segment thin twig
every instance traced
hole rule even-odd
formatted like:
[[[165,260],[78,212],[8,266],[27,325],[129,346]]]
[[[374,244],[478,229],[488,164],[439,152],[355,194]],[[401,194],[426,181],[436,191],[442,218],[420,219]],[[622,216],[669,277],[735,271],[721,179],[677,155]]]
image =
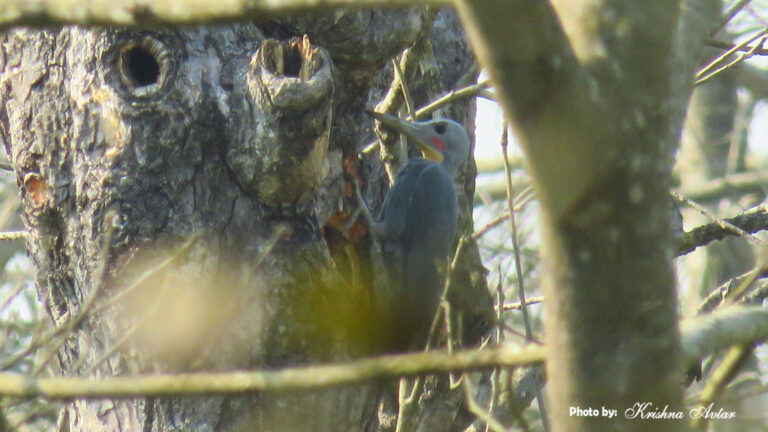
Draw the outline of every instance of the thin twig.
[[[20,230],[18,231],[14,231],[0,232],[0,241],[25,239],[29,236],[27,231]]]
[[[414,118],[414,108],[413,101],[409,87],[406,79],[400,64],[397,59],[393,59],[392,62],[395,75],[400,82],[400,86],[408,115],[409,117]]]
[[[361,215],[369,231],[374,232],[376,224],[364,199],[361,192],[358,180],[355,176],[351,176],[350,182],[353,188],[353,190],[357,203],[357,207],[347,223],[343,228],[343,233],[347,233],[352,227]]]
[[[106,264],[102,267],[100,262],[96,273],[97,283],[91,288],[91,292],[85,303],[81,305],[77,315],[71,318],[65,323],[43,336],[34,339],[27,347],[6,360],[0,367],[0,370],[5,370],[12,367],[25,358],[32,352],[40,348],[55,338],[65,333],[69,334],[83,320],[90,309],[101,288],[101,279],[106,268]],[[105,240],[102,246],[102,258],[109,245],[107,239],[111,239],[111,234],[114,227],[114,216],[110,211],[105,217],[106,224],[105,231]],[[39,367],[35,370],[41,370]],[[45,364],[46,362],[40,363]]]
[[[514,303],[507,303],[502,306],[504,311],[515,310],[520,310],[522,305],[519,301]],[[526,305],[531,305],[541,303],[546,299],[542,296],[537,297],[530,297],[526,299]]]
[[[483,89],[478,92],[478,96],[493,102],[498,102],[498,96],[496,92],[496,91],[488,89]]]
[[[4,301],[2,305],[0,305],[0,314],[2,314],[9,306],[14,299],[23,291],[25,287],[25,283],[20,283],[15,291]]]
[[[707,39],[704,43],[710,47],[729,50],[729,49],[733,49],[736,45],[722,40],[714,39]],[[753,52],[757,55],[768,55],[768,49],[755,47],[756,46],[745,46],[736,48],[740,52]]]
[[[110,295],[109,299],[94,307],[93,313],[96,314],[113,305],[142,285],[153,275],[170,265],[192,246],[202,235],[200,232],[192,235],[170,255],[165,259],[156,265],[144,272],[131,284],[122,290],[114,294]]]
[[[87,376],[95,370],[98,366],[111,357],[113,353],[123,345],[136,331],[147,317],[151,314],[157,311],[160,305],[159,301],[155,301],[144,313],[142,318],[125,331],[122,337],[94,363],[90,365],[83,375]],[[260,268],[275,246],[285,235],[291,232],[291,228],[286,224],[280,224],[274,230],[271,236],[266,242],[251,266],[251,271],[255,271]],[[171,258],[177,257],[181,251],[184,251],[190,243],[188,240]],[[85,359],[84,357],[77,366],[73,367],[73,370],[77,370],[84,363]],[[150,270],[153,274],[160,269],[156,267]],[[164,292],[168,282],[166,282],[160,292]],[[161,268],[173,261],[166,261]],[[128,287],[132,289],[142,283]],[[98,309],[101,310],[105,305],[101,304]],[[156,299],[160,298],[162,294],[157,294]],[[141,279],[146,281],[146,278]]]
[[[449,291],[452,284],[453,275],[457,268],[465,249],[468,245],[470,241],[467,237],[462,237],[459,241],[454,255],[448,268],[442,292],[440,298],[441,303],[447,300]],[[443,309],[439,307],[433,317],[430,327],[429,335],[425,349],[429,350],[438,332],[440,325],[440,318],[442,317]]]
[[[417,120],[421,120],[438,109],[465,98],[481,95],[485,91],[487,91],[488,81],[481,82],[450,91],[448,94],[439,98],[416,110],[413,115]],[[370,156],[376,153],[379,148],[379,142],[375,141],[366,145],[360,153],[365,156]]]
[[[412,423],[418,407],[418,396],[424,389],[424,376],[417,376],[412,380],[404,377],[399,380],[398,395],[398,415],[395,432],[403,432],[413,429]]]
[[[51,414],[56,414],[59,409],[56,405],[52,405],[50,402],[42,403],[38,401],[38,405],[30,408],[26,411],[25,415],[18,420],[17,422],[9,427],[9,430],[15,431],[16,430],[22,430],[22,426],[23,426],[29,423],[42,415],[47,411]]]
[[[729,135],[728,152],[726,163],[726,176],[722,178],[731,178],[735,175],[744,174],[753,174],[746,171],[746,156],[748,144],[748,136],[750,125],[756,105],[756,102],[753,96],[749,94],[745,94],[743,98],[739,97],[737,102],[737,106],[734,118],[732,130]],[[763,192],[766,185],[768,185],[768,180],[764,184],[759,187],[759,192]]]
[[[700,398],[701,402],[697,405],[699,409],[703,409],[716,399],[733,379],[744,364],[749,359],[753,352],[752,346],[735,346],[730,349],[718,367],[714,370],[702,392]],[[707,421],[706,416],[693,416],[691,422],[695,429],[702,421]]]
[[[259,270],[268,256],[272,253],[272,251],[277,244],[283,237],[292,233],[292,229],[290,225],[286,224],[279,224],[273,231],[269,239],[267,239],[258,256],[254,259],[254,263],[251,267],[251,271]]]
[[[91,309],[95,300],[103,288],[110,258],[109,252],[111,247],[111,242],[116,222],[117,215],[116,211],[110,210],[105,214],[104,219],[105,224],[101,250],[95,274],[96,278],[90,288],[91,292],[87,299],[81,306],[75,319],[68,321],[63,327],[58,340],[48,352],[43,361],[39,362],[32,370],[32,375],[36,375],[43,371],[52,359],[55,354],[59,352],[64,343],[70,338],[74,329],[91,313]]]
[[[768,298],[768,283],[764,282],[758,287],[753,290],[744,296],[740,301],[740,303],[753,304],[762,304],[765,299]]]
[[[764,27],[768,28],[768,21],[764,18],[763,18],[761,13],[758,13],[752,5],[748,4],[743,8],[749,13],[749,15],[757,21]]]
[[[764,29],[741,43],[734,45],[731,49],[727,50],[719,55],[695,74],[697,80],[701,78],[730,56],[737,52],[751,43],[765,35],[768,30]]]
[[[419,120],[424,118],[435,111],[454,102],[470,97],[476,96],[484,90],[487,90],[489,85],[489,80],[486,80],[458,89],[450,91],[449,93],[418,109],[413,116],[414,119]]]
[[[499,344],[503,342],[505,325],[503,318],[504,312],[502,305],[505,303],[505,298],[502,280],[501,266],[497,266],[498,280],[496,286],[496,317],[497,321],[496,332],[496,343]],[[491,389],[487,413],[488,417],[492,418],[496,405],[500,388],[499,378],[501,371],[499,368],[494,368],[490,377]],[[486,422],[485,432],[489,432],[491,428],[490,424]]]
[[[740,300],[744,295],[749,287],[763,274],[768,270],[768,263],[766,263],[766,255],[764,251],[758,255],[758,259],[754,267],[740,283],[732,290],[728,290],[724,295],[724,303],[734,303]]]
[[[513,204],[515,213],[516,212],[522,211],[528,203],[530,203],[535,197],[532,186],[528,186],[516,196]],[[509,212],[506,211],[489,222],[473,234],[472,239],[474,242],[487,233],[487,232],[501,224],[509,218]]]
[[[744,239],[757,246],[764,246],[764,242],[755,236],[740,228],[726,220],[718,217],[705,207],[686,197],[674,191],[670,191],[671,195],[680,203],[688,206],[710,219],[723,229],[729,230],[738,235],[744,238]]]
[[[131,338],[145,321],[149,315],[156,312],[160,305],[159,301],[154,301],[152,306],[145,311],[140,319],[133,323],[130,328],[122,332],[122,336],[108,349],[81,374],[83,376],[90,376],[100,365],[106,361]],[[77,364],[70,369],[75,370],[79,370],[84,364],[88,357],[83,356]]]
[[[391,84],[385,96],[375,107],[374,111],[393,115],[398,112],[404,101],[404,89],[405,81],[413,77],[418,67],[419,59],[428,45],[431,32],[438,10],[437,8],[427,8],[425,18],[413,46],[402,52],[399,65],[403,80],[400,79],[401,75],[396,72]],[[378,142],[379,152],[391,184],[393,183],[401,161],[397,160],[400,155],[392,153],[392,149],[398,137],[393,135],[387,140],[382,140],[380,136]],[[364,149],[363,154],[366,154]]]
[[[707,181],[694,188],[686,189],[679,192],[683,195],[695,201],[709,201],[718,200],[729,195],[753,193],[763,193],[768,186],[768,170],[762,170],[760,171],[754,171],[735,173]]]
[[[4,370],[14,366],[20,361],[28,356],[31,352],[40,348],[55,338],[61,335],[69,329],[73,328],[85,317],[84,313],[90,310],[92,314],[96,314],[105,308],[113,304],[121,298],[125,296],[142,283],[152,274],[166,266],[172,262],[185,250],[199,238],[199,235],[194,235],[183,244],[179,250],[170,257],[146,272],[133,284],[123,291],[111,297],[102,304],[94,306],[90,304],[95,297],[98,289],[94,288],[88,301],[80,309],[80,313],[76,316],[72,318],[66,323],[49,332],[42,336],[36,337],[26,348],[7,360],[0,366],[0,370]]]
[[[524,277],[522,267],[520,248],[518,240],[517,226],[515,220],[513,196],[514,196],[511,173],[511,169],[508,156],[508,126],[505,121],[502,127],[501,147],[505,168],[507,191],[507,202],[513,247],[518,295],[525,329],[526,340],[529,341],[533,340],[533,336],[531,323],[525,296]],[[546,411],[543,396],[540,390],[537,390],[536,398],[538,403],[543,426],[545,432],[549,430]]]
[[[502,425],[497,419],[488,414],[487,410],[480,406],[474,398],[475,391],[470,382],[469,376],[462,381],[464,382],[465,398],[468,410],[485,423],[487,427],[486,430],[490,429],[495,432],[506,432],[507,428]]]
[[[526,305],[523,275],[520,250],[517,233],[517,228],[515,219],[513,198],[514,194],[511,176],[511,170],[508,160],[508,128],[506,122],[502,127],[501,147],[505,168],[507,191],[507,203],[515,263],[516,279],[519,299],[522,306],[521,308],[526,335],[526,339],[530,340],[533,338],[529,315]]]
[[[768,37],[768,29],[763,29],[761,32],[746,41],[735,46],[714,60],[697,73],[694,85],[698,86],[710,80],[723,72],[732,68],[753,56],[757,50],[763,48],[763,45]],[[709,72],[712,69],[719,63],[723,61],[729,56],[759,38],[759,42],[748,52],[740,54],[737,58],[713,71]]]
[[[760,382],[758,382],[745,388],[742,387],[729,389],[728,393],[718,398],[718,403],[733,402],[741,403],[748,399],[768,394],[768,388]],[[702,402],[700,394],[693,394],[686,397],[685,405],[697,405]]]
[[[734,17],[737,14],[746,6],[752,1],[750,0],[739,0],[723,14],[722,20],[719,26],[711,33],[714,35],[727,25]]]
[[[768,275],[768,269],[763,269],[763,271],[757,274],[754,274],[754,268],[747,272],[731,279],[722,284],[710,293],[707,296],[699,305],[697,309],[698,314],[704,313],[712,311],[722,304],[729,295],[730,292],[747,280],[753,280]]]

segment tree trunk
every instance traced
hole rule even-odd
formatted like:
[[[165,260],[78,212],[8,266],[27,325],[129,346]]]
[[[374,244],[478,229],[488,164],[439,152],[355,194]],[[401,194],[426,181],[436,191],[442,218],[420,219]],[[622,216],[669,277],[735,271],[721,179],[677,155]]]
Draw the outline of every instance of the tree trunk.
[[[655,411],[680,409],[682,405],[677,319],[668,192],[673,154],[695,67],[688,51],[703,44],[700,30],[680,23],[679,42],[693,38],[693,44],[674,43],[679,16],[687,24],[696,20],[697,2],[605,0],[600,2],[496,0],[457,0],[457,6],[482,64],[488,69],[506,113],[523,146],[535,181],[542,214],[542,280],[546,296],[546,329],[548,392],[553,431],[637,431],[649,429],[644,421],[625,417],[635,403],[651,402]],[[680,430],[681,422],[654,422],[654,430]],[[599,416],[579,415],[573,409],[598,409]],[[601,414],[601,408],[616,409],[614,419]]]
[[[370,281],[350,278],[335,259],[324,224],[333,214],[355,208],[346,191],[342,164],[372,139],[370,121],[364,115],[392,79],[388,61],[413,42],[426,23],[424,10],[353,11],[291,18],[280,22],[160,30],[112,28],[15,29],[3,34],[0,64],[0,130],[20,187],[39,297],[57,327],[87,308],[88,316],[56,354],[62,374],[108,376],[153,371],[212,370],[276,367],[341,359],[377,352],[365,331],[377,328],[367,312]],[[157,399],[83,400],[69,404],[60,417],[60,430],[253,430],[280,431],[377,430],[380,383],[304,393]],[[423,69],[434,73],[418,73],[411,87],[418,104],[474,75],[474,61],[453,12],[441,11],[431,37],[433,58],[425,58]],[[472,249],[460,271],[455,299],[475,299],[457,307],[476,340],[491,305],[477,251]],[[431,430],[459,430],[467,421],[459,414],[462,398],[436,383],[424,401],[419,423]],[[380,204],[387,182],[380,162],[374,159],[363,163],[366,195]],[[463,233],[470,230],[475,164],[470,163],[460,189]],[[471,129],[475,104],[462,101],[449,112]],[[365,246],[357,245],[358,256],[366,256]],[[446,397],[451,404],[428,403]]]

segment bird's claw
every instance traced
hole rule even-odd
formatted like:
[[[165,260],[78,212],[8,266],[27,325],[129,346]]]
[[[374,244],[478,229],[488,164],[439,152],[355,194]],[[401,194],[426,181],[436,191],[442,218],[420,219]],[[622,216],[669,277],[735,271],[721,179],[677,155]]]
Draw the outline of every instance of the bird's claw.
[[[375,227],[375,223],[365,202],[362,196],[357,178],[351,175],[349,180],[353,188],[358,207],[351,215],[350,219],[344,227],[344,234],[351,228],[361,215],[365,223],[371,231]]]

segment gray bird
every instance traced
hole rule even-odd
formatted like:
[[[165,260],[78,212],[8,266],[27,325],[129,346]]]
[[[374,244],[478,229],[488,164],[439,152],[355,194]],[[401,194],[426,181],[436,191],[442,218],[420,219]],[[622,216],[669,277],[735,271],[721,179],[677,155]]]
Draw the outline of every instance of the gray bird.
[[[445,280],[449,259],[453,254],[457,231],[458,202],[453,177],[469,157],[470,143],[465,127],[447,118],[420,122],[407,122],[391,115],[368,112],[386,127],[402,133],[419,147],[424,157],[412,157],[400,168],[393,185],[387,194],[377,221],[372,221],[371,232],[381,245],[382,257],[389,284],[375,289],[373,300],[381,320],[385,322],[384,337],[388,352],[423,349],[426,343],[430,326],[438,306]]]

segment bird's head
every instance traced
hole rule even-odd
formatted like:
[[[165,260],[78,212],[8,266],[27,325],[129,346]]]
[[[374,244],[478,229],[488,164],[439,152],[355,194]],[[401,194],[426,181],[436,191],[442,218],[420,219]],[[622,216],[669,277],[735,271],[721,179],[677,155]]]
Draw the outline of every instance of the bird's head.
[[[403,134],[417,144],[425,158],[442,164],[451,174],[455,174],[468,157],[470,149],[470,142],[467,132],[461,124],[449,119],[438,119],[421,122],[409,122],[392,115],[379,113],[371,111],[366,112],[387,127]]]

